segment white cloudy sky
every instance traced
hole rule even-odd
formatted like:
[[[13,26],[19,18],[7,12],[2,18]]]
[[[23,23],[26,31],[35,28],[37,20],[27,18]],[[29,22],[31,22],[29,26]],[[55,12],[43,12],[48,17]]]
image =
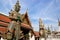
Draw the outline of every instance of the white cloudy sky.
[[[56,30],[58,27],[57,23],[58,25],[57,21],[58,23],[58,18],[60,18],[60,0],[19,0],[20,2],[21,8],[20,13],[23,14],[26,10],[28,7],[28,15],[31,22],[32,26],[35,31],[38,31],[39,29],[39,18],[41,18],[45,26],[45,28],[47,28],[49,24],[50,28],[52,28],[53,31],[54,27]],[[14,4],[15,6],[16,0],[0,0],[0,12],[6,15],[8,15],[9,11],[12,9],[13,9]],[[50,26],[51,24],[52,26],[53,27]]]

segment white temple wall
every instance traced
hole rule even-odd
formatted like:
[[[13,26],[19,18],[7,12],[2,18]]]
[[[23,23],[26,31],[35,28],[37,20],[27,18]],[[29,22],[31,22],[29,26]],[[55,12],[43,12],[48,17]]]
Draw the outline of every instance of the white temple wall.
[[[31,38],[31,33],[29,33],[29,40],[35,40],[35,36],[33,35]]]

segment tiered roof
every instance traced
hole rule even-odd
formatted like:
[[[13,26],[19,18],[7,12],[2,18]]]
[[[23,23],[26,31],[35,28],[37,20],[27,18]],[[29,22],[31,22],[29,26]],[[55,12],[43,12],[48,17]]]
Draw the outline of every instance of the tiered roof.
[[[39,32],[34,31],[36,32],[34,32],[35,36],[35,37],[39,37]]]
[[[3,31],[7,28],[8,24],[12,21],[11,20],[8,16],[1,14],[0,15],[0,28],[3,28],[1,29],[0,30],[1,32],[5,32]],[[31,29],[30,25],[23,23],[21,23],[21,27],[26,28],[24,29],[29,29],[30,30]]]

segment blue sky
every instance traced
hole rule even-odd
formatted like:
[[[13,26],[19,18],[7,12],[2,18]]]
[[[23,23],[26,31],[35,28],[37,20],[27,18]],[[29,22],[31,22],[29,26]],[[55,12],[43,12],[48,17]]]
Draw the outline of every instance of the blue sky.
[[[52,30],[55,29],[59,28],[58,27],[58,18],[60,18],[60,0],[19,0],[20,2],[21,8],[20,13],[23,14],[26,10],[28,7],[28,15],[31,22],[32,26],[35,31],[39,31],[39,18],[41,18],[43,22],[43,23],[45,26],[46,29],[48,26],[49,25]],[[14,4],[15,6],[16,0],[0,0],[0,12],[6,15],[8,15],[8,13],[9,13],[11,9],[13,9]],[[52,28],[51,26],[52,24]]]

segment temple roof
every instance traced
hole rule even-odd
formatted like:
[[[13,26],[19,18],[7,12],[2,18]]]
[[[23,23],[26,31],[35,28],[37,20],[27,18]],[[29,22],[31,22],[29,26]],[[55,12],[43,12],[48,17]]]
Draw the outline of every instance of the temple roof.
[[[21,26],[26,29],[30,29],[32,28],[28,25],[23,23],[21,23]]]
[[[34,31],[36,32],[34,32],[35,36],[35,37],[39,37],[39,32]]]
[[[1,14],[0,15],[0,26],[4,27],[2,29],[0,29],[0,31],[4,31],[6,29],[4,28],[6,26],[7,28],[8,24],[12,21],[11,20],[8,16]],[[31,29],[30,25],[24,24],[26,23],[21,23],[21,27],[26,28],[24,29],[29,29],[30,30]]]
[[[11,21],[8,16],[1,14],[0,15],[0,21],[2,21],[8,23]]]
[[[0,32],[2,33],[6,33],[7,32],[7,28],[3,27],[0,26]]]
[[[32,27],[29,19],[28,14],[26,11],[25,13],[21,15],[21,19],[23,22],[24,23]]]
[[[8,23],[5,23],[0,21],[0,26],[7,27],[8,25]]]

